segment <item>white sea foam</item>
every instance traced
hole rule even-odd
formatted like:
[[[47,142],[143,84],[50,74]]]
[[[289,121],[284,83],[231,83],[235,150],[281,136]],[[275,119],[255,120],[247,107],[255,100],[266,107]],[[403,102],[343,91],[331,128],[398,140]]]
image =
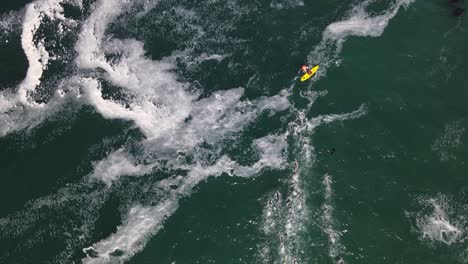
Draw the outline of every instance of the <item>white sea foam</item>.
[[[226,156],[221,157],[215,164],[208,166],[203,166],[199,164],[184,167],[190,171],[187,176],[175,176],[158,182],[158,188],[169,193],[169,198],[159,202],[156,206],[148,207],[137,205],[131,208],[127,216],[127,220],[120,226],[116,232],[107,238],[96,243],[89,247],[83,249],[84,252],[91,255],[83,259],[83,263],[123,263],[144,247],[150,237],[157,233],[163,226],[165,219],[170,216],[177,210],[179,199],[189,194],[196,185],[205,180],[210,176],[220,176],[223,172],[231,175],[248,177],[256,174],[265,167],[280,168],[284,165],[285,160],[284,153],[286,146],[284,135],[276,136],[269,136],[256,140],[255,144],[261,153],[261,158],[251,168],[242,166],[233,161]]]
[[[53,20],[58,19],[64,20],[66,18],[60,13],[64,11],[61,5],[62,0],[43,0],[41,1],[37,1],[27,5],[25,11],[21,43],[29,64],[25,79],[21,83],[18,88],[17,100],[24,105],[35,104],[35,103],[28,99],[28,92],[33,92],[40,83],[40,80],[44,71],[48,64],[49,58],[49,54],[44,46],[43,40],[41,38],[36,44],[34,40],[36,32],[41,24],[44,16],[46,16]]]
[[[331,38],[332,39],[342,39],[348,36],[366,36],[377,37],[381,35],[391,19],[396,16],[400,7],[409,5],[415,0],[399,0],[394,4],[383,14],[378,16],[370,17],[365,10],[369,3],[374,1],[366,1],[354,8],[349,18],[345,20],[333,23],[328,26],[323,34],[325,39]]]
[[[61,110],[62,106],[71,100],[78,98],[79,94],[78,90],[71,87],[67,87],[68,93],[60,93],[60,89],[53,95],[48,104],[44,104],[40,106],[35,106],[18,104],[15,100],[11,99],[15,96],[7,93],[0,93],[0,137],[16,131],[34,127],[42,123],[45,119]]]
[[[14,104],[10,99],[10,96],[3,93],[0,93],[0,114],[2,114],[2,115],[9,110],[13,108]]]
[[[284,233],[282,222],[283,222],[284,212],[283,198],[281,192],[275,191],[267,196],[264,207],[262,218],[261,229],[266,237],[266,243],[260,246],[258,253],[261,259],[265,263],[274,263],[274,260],[279,258],[274,254],[277,252],[282,252],[281,249],[285,247],[283,239],[278,239],[277,235]]]
[[[255,140],[254,143],[260,153],[260,159],[250,167],[237,165],[233,167],[232,175],[244,177],[248,177],[253,176],[257,174],[264,168],[270,168],[283,169],[285,164],[285,157],[287,153],[287,148],[286,135],[284,134],[279,136],[273,135],[269,135],[265,137]]]
[[[345,264],[343,257],[345,249],[343,244],[340,242],[341,238],[342,232],[336,230],[336,225],[335,220],[333,215],[334,211],[333,201],[332,176],[329,174],[324,174],[322,182],[325,188],[324,193],[324,203],[322,206],[322,223],[324,227],[323,231],[327,234],[328,238],[328,250],[330,258],[334,260],[337,259],[341,264]]]
[[[304,231],[304,219],[307,215],[308,211],[305,205],[305,197],[303,193],[303,187],[301,182],[297,165],[296,166],[289,182],[289,191],[287,197],[283,198],[282,194],[278,190],[267,197],[263,214],[263,219],[261,227],[266,237],[266,243],[259,248],[259,256],[264,263],[302,263],[297,261],[301,259],[300,250],[300,246],[302,242],[301,236]]]
[[[261,111],[268,110],[280,111],[286,109],[289,105],[286,97],[281,95],[270,97],[265,97],[253,102],[239,100],[243,93],[243,89],[232,89],[230,90],[217,92],[210,97],[194,102],[190,114],[191,120],[187,122],[178,122],[176,126],[166,131],[162,130],[157,135],[142,142],[146,156],[156,157],[156,165],[158,160],[169,160],[169,164],[180,166],[175,159],[181,153],[196,153],[200,151],[197,146],[204,142],[213,144],[235,132],[239,131],[253,120]],[[115,167],[110,174],[100,170],[94,172],[93,176],[103,180],[108,184],[122,175],[135,175],[141,172],[139,175],[146,173],[151,165],[142,166],[137,164],[132,165],[132,170],[121,168],[122,165],[130,166],[128,162],[115,162],[114,158],[109,158],[99,163],[110,170],[109,160]],[[270,136],[255,141],[259,151],[267,157],[273,157],[274,152],[285,146],[284,139]],[[135,113],[130,110],[121,108],[111,101],[105,100],[99,95],[92,95],[88,91],[89,100],[95,105],[104,109],[112,115],[116,115],[120,111],[125,111],[129,117]],[[239,167],[233,168],[238,176],[249,176],[252,172],[256,172],[271,160],[259,160],[251,167]],[[117,154],[111,153],[110,157],[115,155],[121,159],[121,149]],[[274,165],[277,160],[268,165]],[[99,103],[92,102],[99,99]],[[104,113],[103,109],[99,113]]]
[[[432,145],[431,149],[439,156],[441,161],[447,161],[453,159],[457,159],[453,152],[462,144],[462,139],[465,132],[465,128],[463,127],[461,122],[452,122],[445,125],[443,133],[436,139]]]
[[[140,17],[145,15],[150,11],[153,9],[159,4],[160,0],[138,0],[138,4],[142,5],[142,11],[136,15]]]
[[[305,223],[304,219],[308,216],[308,211],[306,208],[306,196],[305,198],[303,183],[300,178],[300,172],[298,167],[296,167],[289,182],[290,192],[287,198],[286,207],[286,216],[284,230],[284,238],[282,247],[280,253],[281,259],[288,263],[293,263],[297,261],[297,259],[301,259],[301,256],[299,255],[300,249],[299,245],[303,242],[301,236],[305,230]]]
[[[148,138],[158,138],[168,134],[176,128],[182,126],[191,113],[192,101],[196,100],[196,95],[187,92],[184,85],[176,81],[176,76],[168,71],[174,68],[171,58],[161,61],[153,61],[144,57],[143,43],[133,40],[106,40],[104,34],[108,23],[121,12],[125,1],[116,2],[110,1],[101,1],[96,5],[94,10],[83,27],[76,49],[79,55],[76,60],[78,67],[86,69],[93,69],[100,68],[106,70],[105,78],[113,84],[122,88],[127,96],[126,104],[103,99],[100,90],[100,85],[95,79],[88,80],[86,86],[90,102],[104,117],[134,120],[136,124]],[[121,57],[118,62],[111,63],[106,60],[105,54],[117,54]]]
[[[208,98],[196,100],[196,94],[190,94],[184,90],[184,86],[176,81],[174,76],[167,71],[173,67],[170,61],[152,61],[144,58],[143,44],[133,40],[104,40],[105,27],[121,10],[122,5],[112,6],[109,1],[101,1],[95,8],[81,34],[77,47],[78,54],[77,66],[88,69],[101,68],[106,71],[105,77],[113,84],[123,88],[125,92],[135,99],[127,103],[130,107],[125,107],[117,102],[103,99],[98,81],[90,78],[86,80],[85,91],[89,101],[104,117],[133,120],[148,138],[142,143],[148,156],[156,156],[156,160],[177,156],[179,151],[189,152],[202,142],[212,144],[225,137],[228,133],[238,131],[253,119],[256,113],[265,109],[284,109],[289,105],[285,97],[278,96],[271,99],[275,104],[264,98],[258,101],[259,108],[254,106],[249,101],[239,101],[244,89],[235,89],[217,92]],[[277,167],[284,163],[277,156],[285,145],[284,141],[271,136],[255,142],[263,156],[253,167],[243,167],[223,155],[214,165],[204,166],[199,163],[194,165],[171,163],[189,171],[187,176],[176,176],[159,182],[160,189],[170,193],[170,197],[153,207],[137,206],[131,209],[126,220],[116,233],[86,249],[94,251],[98,256],[84,258],[83,263],[114,263],[123,262],[142,249],[147,240],[161,228],[165,217],[171,216],[178,206],[178,199],[190,193],[193,187],[211,175],[215,176],[224,173],[241,176],[251,176],[266,166]],[[121,175],[146,173],[149,167],[135,164],[132,158],[125,154],[123,150],[118,150],[96,166],[93,175],[109,183]],[[108,63],[102,54],[108,52],[121,54],[120,61],[114,64]],[[105,8],[114,8],[109,14]],[[179,186],[175,190],[167,186]],[[112,256],[113,252],[121,255]],[[237,112],[244,109],[244,113]]]
[[[332,65],[336,65],[340,63],[340,56],[343,44],[347,37],[352,36],[362,36],[377,37],[381,36],[391,19],[395,17],[401,7],[407,7],[415,0],[398,0],[390,6],[391,7],[381,15],[371,17],[366,11],[366,9],[374,0],[369,0],[357,5],[351,10],[348,18],[344,20],[331,23],[322,34],[322,40],[309,55],[307,61],[311,64],[317,64],[321,65],[321,69],[317,75],[318,77],[326,75],[326,70]]]
[[[77,52],[76,62],[79,67],[85,69],[90,69],[101,68],[108,72],[113,72],[111,65],[106,61],[104,52],[102,52],[102,46],[105,39],[105,32],[109,23],[114,20],[117,16],[123,12],[123,8],[128,1],[122,0],[113,1],[103,0],[95,2],[93,11],[83,24],[75,48]]]
[[[271,8],[280,9],[293,8],[301,6],[304,6],[304,4],[303,0],[272,0],[271,4],[270,2],[270,6]]]
[[[104,182],[109,185],[121,175],[131,176],[134,175],[143,175],[150,172],[152,168],[151,164],[147,166],[140,164],[136,164],[132,156],[127,153],[122,149],[120,149],[114,152],[113,152],[106,158],[102,160],[95,164],[93,173],[94,177],[101,179]]]
[[[100,257],[84,260],[92,262],[108,261],[116,246],[126,253],[118,259],[127,259],[140,250],[149,236],[156,233],[162,224],[160,215],[171,215],[176,208],[179,197],[187,195],[196,184],[211,175],[227,174],[246,177],[253,176],[267,166],[279,168],[284,164],[280,155],[287,144],[282,137],[270,136],[254,141],[262,158],[251,167],[241,166],[226,156],[222,156],[213,164],[209,165],[201,153],[207,152],[198,145],[205,143],[212,145],[241,130],[264,110],[281,111],[289,107],[286,91],[274,97],[263,97],[253,101],[240,100],[245,89],[239,88],[216,92],[207,98],[199,99],[197,94],[188,92],[185,85],[177,81],[175,75],[169,71],[175,68],[173,58],[169,57],[157,62],[146,58],[142,43],[131,39],[120,40],[111,38],[105,35],[107,25],[127,7],[124,1],[115,2],[102,0],[96,3],[92,12],[82,29],[76,47],[78,54],[76,61],[78,67],[84,69],[101,69],[105,71],[104,77],[112,84],[121,88],[126,97],[124,102],[103,98],[100,81],[92,77],[82,78],[81,83],[87,102],[106,118],[131,119],[147,138],[139,144],[144,152],[137,158],[130,155],[122,148],[112,153],[105,159],[96,163],[92,177],[102,180],[109,185],[121,176],[142,175],[149,172],[162,161],[170,168],[187,170],[189,174],[185,177],[180,176],[161,181],[161,185],[169,182],[173,185],[178,182],[181,186],[176,190],[169,188],[162,189],[172,194],[169,200],[159,203],[163,206],[138,210],[154,217],[156,221],[145,224],[147,228],[134,230],[129,223],[135,221],[130,213],[128,223],[123,225],[117,233],[106,239],[93,245],[94,250],[98,252]],[[195,164],[177,158],[180,154],[193,155]],[[134,236],[136,242],[126,239],[127,232],[137,232]],[[117,55],[118,59],[111,62],[107,60],[105,54]],[[138,163],[145,159],[145,164]],[[114,247],[109,249],[108,244]]]
[[[62,15],[63,9],[61,5],[63,1],[59,0],[39,0],[27,5],[24,10],[24,14],[21,39],[21,44],[29,64],[25,79],[19,84],[15,93],[4,91],[0,92],[0,136],[4,136],[9,133],[38,125],[45,119],[52,114],[58,111],[63,102],[63,98],[71,98],[69,96],[54,94],[50,104],[40,103],[35,102],[30,96],[40,84],[44,70],[47,68],[50,58],[49,52],[45,48],[44,43],[44,39],[37,35],[37,31],[46,17],[51,21],[59,21],[73,26],[73,22]]]
[[[364,115],[367,114],[367,110],[366,105],[363,104],[356,110],[352,112],[343,114],[335,114],[321,115],[317,117],[312,118],[305,121],[303,122],[306,124],[303,128],[308,130],[309,131],[313,131],[317,126],[334,122],[339,122],[347,120],[359,118]]]
[[[228,55],[227,55],[211,54],[213,55],[202,54],[199,59],[203,61],[211,60],[215,60],[219,62],[225,59]]]
[[[416,213],[407,213],[407,216],[415,218],[416,224],[416,228],[420,235],[421,240],[433,243],[442,243],[448,245],[463,242],[466,240],[468,226],[465,217],[463,208],[454,209],[459,206],[445,195],[439,195],[434,198],[423,198],[419,199],[420,211]]]
[[[123,225],[119,226],[117,232],[106,239],[97,243],[90,247],[82,249],[85,253],[89,254],[89,250],[92,249],[94,253],[99,254],[95,257],[87,257],[82,260],[83,263],[122,263],[133,255],[142,248],[151,235],[158,231],[162,228],[165,218],[174,213],[178,206],[178,201],[170,199],[162,202],[156,206],[152,207],[148,207],[136,206],[131,208]]]
[[[0,41],[7,41],[6,38],[8,38],[10,34],[14,32],[16,33],[18,31],[19,25],[23,16],[21,11],[12,11],[8,13],[4,13],[0,14],[0,32],[3,34],[0,34]]]

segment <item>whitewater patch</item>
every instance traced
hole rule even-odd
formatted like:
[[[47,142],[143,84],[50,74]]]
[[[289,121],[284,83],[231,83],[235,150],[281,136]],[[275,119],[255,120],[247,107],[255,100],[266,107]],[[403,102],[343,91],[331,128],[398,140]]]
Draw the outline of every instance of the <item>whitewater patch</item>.
[[[0,14],[0,32],[2,33],[0,36],[0,42],[5,42],[9,41],[7,39],[10,34],[15,33],[21,33],[21,27],[20,29],[21,21],[22,17],[24,16],[22,12],[20,11],[15,11],[17,12],[12,12]]]
[[[109,158],[97,163],[94,177],[102,179],[108,184],[122,175],[145,174],[162,160],[169,161],[168,166],[176,167],[181,165],[176,158],[182,153],[187,155],[201,151],[198,147],[203,142],[212,145],[228,136],[240,131],[264,111],[282,111],[290,107],[286,91],[271,97],[262,97],[254,101],[240,100],[244,92],[244,88],[239,88],[216,92],[207,98],[199,99],[197,92],[189,92],[186,85],[177,81],[176,76],[171,72],[175,67],[174,57],[167,57],[160,61],[154,61],[146,58],[142,43],[131,39],[119,40],[106,38],[104,34],[107,24],[122,11],[124,4],[111,6],[105,1],[100,1],[83,28],[76,46],[78,54],[76,62],[79,67],[85,69],[105,69],[104,77],[114,85],[120,87],[125,95],[125,102],[103,98],[101,82],[93,77],[82,78],[81,83],[87,102],[91,105],[105,118],[131,120],[147,138],[140,144],[144,152],[140,159],[153,165],[141,166],[128,161],[136,158],[122,156],[122,152],[111,154]],[[105,54],[118,55],[118,60],[110,62],[106,59]],[[109,14],[100,9],[114,8]],[[113,173],[106,173],[100,169],[105,168]],[[127,169],[120,169],[125,164]]]
[[[155,206],[147,207],[136,205],[129,210],[127,217],[123,225],[119,226],[116,233],[105,239],[83,249],[83,251],[89,256],[83,259],[83,263],[123,263],[139,251],[141,251],[150,238],[156,234],[163,226],[165,220],[173,214],[178,208],[180,198],[189,195],[194,187],[211,176],[218,176],[224,173],[233,176],[251,177],[257,174],[264,168],[271,168],[280,169],[284,168],[285,162],[284,156],[287,145],[285,139],[285,135],[271,135],[258,139],[254,143],[261,154],[260,158],[252,167],[247,167],[239,165],[226,156],[221,157],[215,164],[208,166],[203,166],[198,163],[194,165],[181,167],[188,171],[187,175],[176,175],[158,182],[156,187],[159,191],[167,193],[168,198],[161,201]]]
[[[390,20],[395,17],[401,6],[405,7],[412,3],[415,0],[399,0],[392,4],[392,6],[382,15],[371,17],[369,15],[365,10],[372,1],[366,1],[361,4],[356,6],[351,12],[350,17],[346,20],[335,22],[327,26],[326,30],[323,34],[325,39],[334,39],[338,40],[346,38],[348,36],[366,36],[377,37],[382,35]]]
[[[142,164],[138,164],[134,161],[132,156],[126,153],[124,149],[118,149],[117,151],[113,152],[107,157],[105,159],[98,162],[94,165],[94,169],[91,177],[99,178],[101,180],[109,186],[114,181],[121,175],[131,176],[136,175],[143,175],[147,173],[151,172],[152,166],[146,166]]]
[[[12,99],[16,95],[6,91],[0,94],[0,138],[13,132],[36,127],[49,117],[59,112],[62,108],[62,107],[68,103],[72,103],[76,106],[80,106],[80,101],[75,100],[81,96],[77,87],[71,87],[66,87],[67,93],[62,93],[63,90],[59,89],[53,94],[53,96],[47,104],[35,105],[37,106],[18,104],[16,100]],[[72,108],[72,104],[68,104]]]
[[[274,253],[278,253],[284,254],[284,250],[285,246],[283,238],[278,240],[277,234],[284,233],[284,226],[280,223],[284,221],[284,199],[280,191],[275,191],[267,196],[264,203],[264,207],[262,217],[262,222],[260,228],[263,233],[265,237],[265,243],[259,247],[258,251],[258,255],[261,260],[265,263],[275,263],[274,260],[280,257]]]
[[[122,263],[133,255],[143,247],[148,237],[161,229],[166,218],[176,211],[179,203],[175,200],[167,200],[154,207],[148,207],[136,206],[130,209],[124,225],[118,227],[118,231],[108,238],[90,247],[83,248],[83,252],[89,256],[81,261],[83,263]]]
[[[273,0],[270,4],[270,8],[281,9],[294,8],[302,6],[304,6],[304,4],[303,0]]]
[[[427,243],[432,246],[438,246],[442,244],[449,246],[454,244],[463,243],[467,240],[468,224],[466,217],[466,208],[454,201],[448,196],[440,194],[434,197],[422,197],[417,200],[417,203],[420,208],[417,212],[406,212],[407,217],[414,221],[415,225],[414,227],[419,236],[420,240]]]
[[[332,185],[333,183],[331,174],[324,174],[322,183],[324,187],[324,203],[322,206],[322,223],[324,230],[328,237],[328,249],[329,255],[332,260],[338,259],[337,263],[341,264],[345,264],[343,257],[346,252],[346,248],[344,246],[341,242],[341,237],[346,230],[340,231],[336,230],[336,221],[333,215],[334,211],[333,200],[333,194],[334,196]]]
[[[340,54],[344,43],[349,36],[374,37],[378,37],[382,35],[390,20],[396,16],[401,7],[407,8],[414,0],[398,0],[391,5],[389,9],[385,11],[382,15],[375,16],[371,16],[367,13],[366,8],[375,1],[371,0],[367,0],[357,5],[350,11],[347,19],[329,24],[322,34],[322,40],[307,57],[308,64],[318,64],[321,66],[321,70],[317,74],[317,78],[313,79],[314,83],[317,79],[326,75],[326,70],[333,65],[339,65],[341,62]]]
[[[60,23],[70,27],[76,26],[76,22],[64,17],[63,13],[62,0],[40,0],[29,4],[20,12],[23,16],[21,39],[21,45],[28,61],[29,66],[27,70],[25,79],[16,88],[15,92],[5,90],[0,92],[0,136],[4,136],[12,132],[33,127],[39,124],[52,114],[56,113],[65,102],[63,100],[77,95],[76,90],[68,95],[55,93],[50,104],[38,103],[30,97],[36,92],[36,88],[41,84],[41,79],[50,61],[54,59],[45,48],[45,41],[43,37],[38,35],[38,31],[45,19],[52,22],[59,22],[59,28],[64,28]],[[8,25],[19,13],[18,13],[6,21]],[[64,80],[63,85],[70,84]],[[65,90],[75,90],[70,87]]]
[[[101,49],[105,36],[105,31],[109,23],[122,13],[124,7],[127,2],[123,0],[111,1],[101,0],[93,4],[93,10],[82,26],[81,29],[78,40],[75,46],[77,53],[76,63],[80,68],[87,69],[101,68],[111,73],[113,70],[107,62]]]
[[[212,145],[240,131],[261,113],[267,110],[276,111],[281,111],[288,108],[289,102],[283,94],[271,97],[264,97],[254,101],[239,101],[244,89],[233,89],[225,91],[219,91],[210,97],[194,102],[193,110],[189,116],[189,120],[180,124],[180,126],[167,131],[162,131],[156,136],[144,140],[139,144],[143,151],[138,160],[143,160],[146,165],[138,164],[133,157],[122,149],[116,151],[107,158],[97,163],[92,177],[102,180],[109,185],[123,175],[142,175],[150,172],[152,168],[164,163],[166,167],[179,168],[185,166],[184,159],[180,159],[182,154],[203,158],[201,154],[205,151],[199,144],[206,143]],[[268,148],[267,138],[255,142],[260,152],[268,152],[273,150]],[[257,163],[250,168],[238,168],[237,175],[242,176],[248,174],[248,170],[257,171],[261,163]],[[104,102],[114,105],[115,103],[100,99]],[[112,109],[106,108],[113,113]]]
[[[280,256],[285,261],[294,263],[296,261],[301,258],[299,251],[300,247],[297,247],[302,241],[300,237],[304,232],[305,225],[303,219],[307,217],[308,212],[305,205],[305,195],[299,173],[298,163],[296,163],[292,176],[289,182],[290,192],[286,200],[287,215],[285,221],[284,239],[282,243],[285,243],[280,250]]]
[[[445,161],[452,160],[456,159],[456,157],[453,153],[462,143],[462,137],[465,132],[465,128],[463,127],[461,122],[452,122],[445,125],[443,133],[437,138],[435,140],[431,147],[431,150],[436,153],[439,157],[441,161]]]
[[[89,256],[83,259],[83,263],[122,263],[141,250],[150,238],[162,228],[165,220],[177,210],[179,199],[189,195],[194,187],[209,177],[225,174],[233,176],[249,177],[260,173],[263,168],[281,169],[284,165],[284,155],[287,145],[283,135],[270,135],[253,141],[260,157],[252,166],[241,166],[222,153],[220,142],[241,131],[260,114],[265,111],[281,111],[290,107],[286,92],[270,97],[262,97],[255,100],[240,100],[245,89],[239,88],[215,92],[207,98],[200,98],[196,91],[189,91],[186,84],[178,82],[176,76],[171,71],[175,69],[175,57],[169,56],[157,62],[146,58],[143,43],[133,39],[114,39],[105,34],[108,24],[130,6],[127,1],[113,1],[103,0],[96,3],[91,14],[84,23],[75,48],[78,55],[75,61],[80,70],[104,70],[103,77],[114,86],[122,90],[124,101],[103,97],[101,80],[91,76],[80,78],[85,100],[91,105],[105,118],[131,120],[146,138],[134,144],[140,151],[136,154],[122,148],[110,153],[108,157],[95,163],[90,179],[100,179],[109,186],[121,176],[143,176],[162,166],[172,171],[184,171],[158,182],[156,191],[166,197],[154,206],[145,206],[137,204],[130,208],[124,221],[114,234],[82,250]],[[108,60],[110,54],[114,59]]]
[[[49,58],[49,54],[44,46],[44,39],[35,40],[36,33],[40,26],[44,17],[46,16],[52,20],[67,20],[63,15],[62,0],[42,0],[26,5],[23,25],[23,29],[21,43],[29,64],[25,79],[21,83],[18,88],[17,100],[24,105],[34,104],[36,103],[28,98],[28,92],[33,92],[40,82],[42,75],[48,64]]]

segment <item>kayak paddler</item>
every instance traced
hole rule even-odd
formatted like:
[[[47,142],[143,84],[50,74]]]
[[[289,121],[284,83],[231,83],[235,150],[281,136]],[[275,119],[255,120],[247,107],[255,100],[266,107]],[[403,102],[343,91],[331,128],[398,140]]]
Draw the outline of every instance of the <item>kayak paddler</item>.
[[[310,75],[310,69],[307,65],[303,64],[301,67],[301,70],[305,73],[309,73]]]
[[[304,73],[300,80],[303,82],[303,81],[307,80],[312,77],[316,73],[319,68],[318,64],[311,68],[307,65],[306,66],[305,64],[301,66],[301,71],[305,72]]]

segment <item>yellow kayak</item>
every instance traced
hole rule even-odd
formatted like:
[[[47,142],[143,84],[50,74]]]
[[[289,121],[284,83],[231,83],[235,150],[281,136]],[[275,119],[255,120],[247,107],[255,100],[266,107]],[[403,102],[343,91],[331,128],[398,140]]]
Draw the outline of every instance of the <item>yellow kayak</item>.
[[[302,82],[307,80],[313,76],[318,71],[319,67],[317,64],[316,66],[315,66],[302,76],[301,79]]]

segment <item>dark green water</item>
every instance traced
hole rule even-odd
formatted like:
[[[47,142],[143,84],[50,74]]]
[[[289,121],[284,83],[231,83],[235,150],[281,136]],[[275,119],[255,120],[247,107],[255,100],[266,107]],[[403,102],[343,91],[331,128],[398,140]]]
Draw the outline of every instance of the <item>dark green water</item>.
[[[302,1],[298,0],[160,1],[38,1],[32,6],[25,1],[1,3],[0,46],[0,263],[373,263],[468,263],[468,210],[468,107],[468,24],[464,15],[455,18],[449,1]],[[319,64],[322,69],[311,81],[300,83],[298,69],[302,63]]]

